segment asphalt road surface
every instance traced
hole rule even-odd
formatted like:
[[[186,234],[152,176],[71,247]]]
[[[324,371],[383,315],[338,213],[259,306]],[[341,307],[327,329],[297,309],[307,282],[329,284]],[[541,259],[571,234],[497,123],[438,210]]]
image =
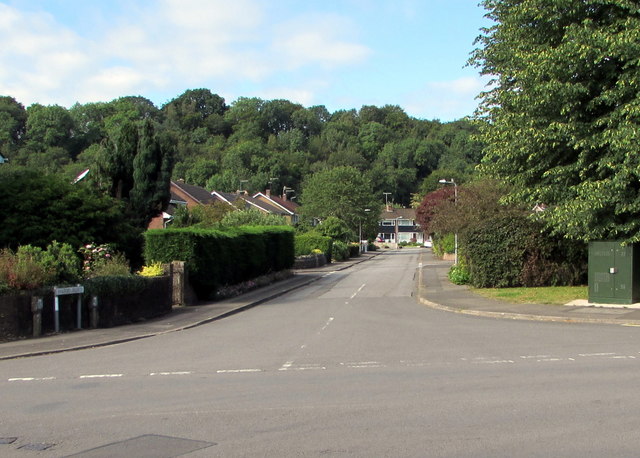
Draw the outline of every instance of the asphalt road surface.
[[[464,316],[429,309],[413,298],[419,249],[386,253],[347,270],[334,273],[309,286],[242,313],[200,327],[114,346],[0,362],[0,456],[163,457],[315,457],[320,456],[399,457],[632,456],[640,455],[640,329],[631,327],[511,321]]]

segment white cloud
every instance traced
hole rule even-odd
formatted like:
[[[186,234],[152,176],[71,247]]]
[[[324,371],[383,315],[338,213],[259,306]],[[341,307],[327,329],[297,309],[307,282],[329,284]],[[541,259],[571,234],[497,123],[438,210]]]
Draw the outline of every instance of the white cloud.
[[[474,99],[485,87],[488,81],[484,78],[468,76],[449,81],[437,81],[427,83],[423,90],[406,95],[405,103],[406,111],[414,116],[429,119],[437,118],[446,121],[473,115],[477,104]]]
[[[273,48],[280,61],[288,68],[296,68],[307,65],[318,65],[330,67],[361,62],[371,55],[371,50],[349,38],[354,27],[352,23],[340,16],[328,14],[315,14],[297,17],[292,20],[278,26],[276,30],[276,37],[273,43]]]
[[[11,95],[26,106],[32,103],[56,103],[69,106],[76,102],[104,101],[126,95],[147,96],[181,90],[187,87],[208,87],[217,92],[249,83],[258,86],[258,91],[307,104],[313,100],[316,88],[297,81],[303,68],[318,77],[339,67],[361,62],[371,56],[371,50],[354,39],[354,23],[336,14],[306,15],[297,17],[269,15],[266,3],[254,0],[162,0],[142,7],[131,7],[119,13],[107,13],[107,8],[89,37],[80,36],[47,13],[25,11],[0,2],[0,95]]]

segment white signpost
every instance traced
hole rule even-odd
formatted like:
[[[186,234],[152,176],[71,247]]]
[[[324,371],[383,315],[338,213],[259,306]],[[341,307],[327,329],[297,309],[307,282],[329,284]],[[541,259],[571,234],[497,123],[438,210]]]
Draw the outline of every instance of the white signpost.
[[[81,284],[73,287],[54,287],[54,311],[55,333],[59,332],[60,325],[59,322],[59,296],[64,295],[71,295],[76,294],[78,295],[77,302],[77,329],[81,329],[82,320],[81,317],[82,299],[82,295],[84,292],[84,288]]]

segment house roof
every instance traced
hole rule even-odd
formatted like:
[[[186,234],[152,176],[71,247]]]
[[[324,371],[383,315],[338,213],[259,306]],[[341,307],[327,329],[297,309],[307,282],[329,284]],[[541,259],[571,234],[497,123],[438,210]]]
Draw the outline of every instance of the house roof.
[[[195,201],[204,204],[212,202],[214,199],[210,192],[203,188],[198,186],[187,184],[182,181],[172,181],[171,184],[179,189],[183,192],[191,197]]]
[[[411,208],[400,208],[388,207],[383,210],[380,215],[380,220],[395,219],[400,218],[404,219],[415,220],[416,215],[415,214],[415,209]]]
[[[268,195],[263,193],[258,193],[253,196],[253,198],[266,200],[277,207],[281,208],[286,213],[292,215],[297,213],[297,209],[299,206],[299,204],[282,198],[277,196]]]

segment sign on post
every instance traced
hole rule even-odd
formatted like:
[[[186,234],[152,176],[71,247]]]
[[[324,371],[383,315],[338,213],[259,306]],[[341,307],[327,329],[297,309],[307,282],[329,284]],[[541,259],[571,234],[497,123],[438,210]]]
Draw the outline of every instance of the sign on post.
[[[73,287],[53,287],[54,297],[54,313],[55,333],[59,332],[60,325],[59,324],[59,296],[64,295],[71,295],[75,294],[78,295],[77,302],[77,329],[81,329],[82,320],[81,318],[82,296],[84,292],[84,288],[81,284]]]

